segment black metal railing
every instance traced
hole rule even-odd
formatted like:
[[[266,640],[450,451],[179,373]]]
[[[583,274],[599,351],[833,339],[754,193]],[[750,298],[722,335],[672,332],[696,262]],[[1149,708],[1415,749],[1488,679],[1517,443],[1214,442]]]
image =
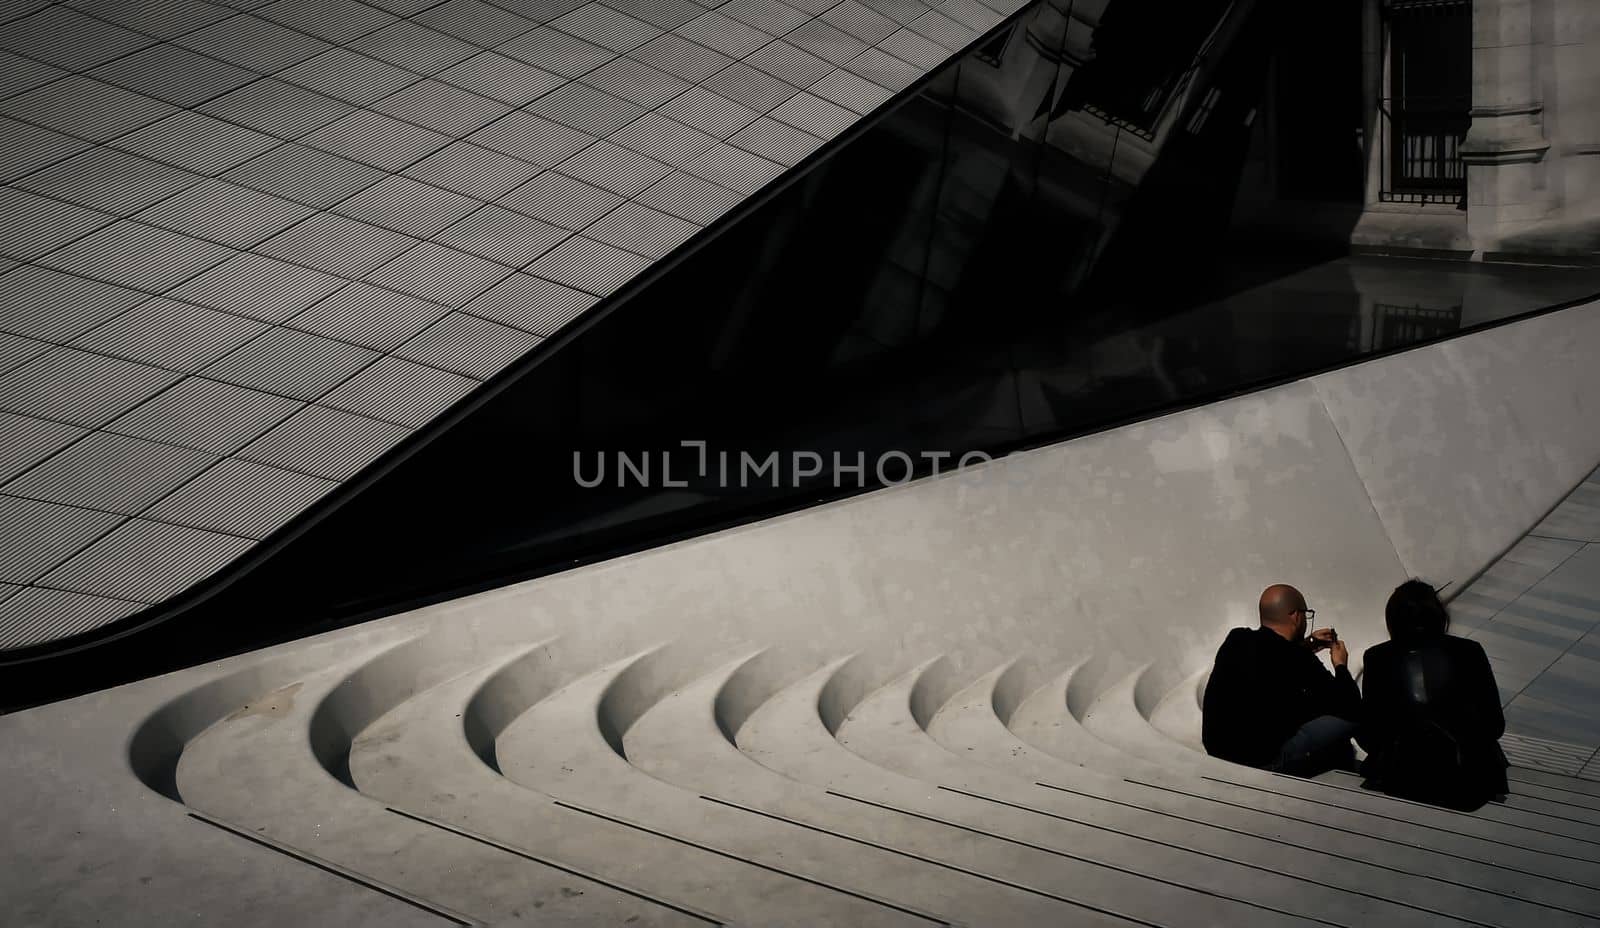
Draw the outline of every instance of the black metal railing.
[[[1374,303],[1375,317],[1371,343],[1367,346],[1368,350],[1382,350],[1429,340],[1453,333],[1460,329],[1462,306],[1458,304],[1447,308],[1431,308],[1418,305],[1409,306],[1393,304]]]
[[[1380,142],[1385,152],[1379,199],[1390,202],[1419,202],[1464,205],[1467,179],[1465,166],[1460,156],[1460,148],[1470,127],[1469,100],[1462,98],[1403,99],[1388,98],[1380,101]]]
[[[1436,202],[1464,206],[1467,177],[1459,152],[1471,123],[1471,5],[1465,0],[1389,0],[1384,9],[1389,45],[1387,95],[1380,103],[1384,171],[1379,199],[1406,202]]]

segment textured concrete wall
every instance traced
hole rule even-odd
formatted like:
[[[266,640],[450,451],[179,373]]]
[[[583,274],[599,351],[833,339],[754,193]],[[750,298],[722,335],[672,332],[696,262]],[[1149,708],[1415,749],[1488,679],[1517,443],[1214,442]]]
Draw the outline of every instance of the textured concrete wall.
[[[1596,344],[1600,346],[1600,309],[1594,304],[1571,311],[1551,314],[1399,356],[1359,365],[1314,379],[1317,389],[1344,439],[1369,496],[1407,571],[1438,583],[1454,579],[1457,589],[1509,546],[1586,476],[1600,457],[1600,370],[1592,363]]]
[[[418,620],[440,613],[480,620],[499,614],[553,633],[583,627],[617,651],[677,637],[784,644],[828,650],[873,646],[903,655],[948,652],[959,663],[978,667],[1024,651],[1044,662],[1094,654],[1124,668],[1150,660],[1181,674],[1203,669],[1225,628],[1253,621],[1254,597],[1267,582],[1292,581],[1359,648],[1382,637],[1381,608],[1389,590],[1409,573],[1462,583],[1515,541],[1600,460],[1600,435],[1594,431],[1597,373],[1582,359],[1600,344],[1600,304],[1592,304],[1161,419],[1013,456],[981,468],[898,487],[425,610]]]

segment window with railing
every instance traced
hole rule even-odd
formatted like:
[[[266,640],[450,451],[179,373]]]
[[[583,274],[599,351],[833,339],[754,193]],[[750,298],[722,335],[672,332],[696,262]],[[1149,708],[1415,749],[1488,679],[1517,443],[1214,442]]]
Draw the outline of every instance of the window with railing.
[[[1466,171],[1459,152],[1470,125],[1471,87],[1471,6],[1469,0],[1392,0],[1385,8],[1389,38],[1389,94],[1381,102],[1380,143],[1384,146],[1383,179],[1379,197],[1389,201],[1463,204],[1466,190]]]
[[[1457,332],[1460,328],[1462,305],[1443,308],[1374,303],[1375,319],[1370,342],[1366,350],[1380,350],[1422,342]]]

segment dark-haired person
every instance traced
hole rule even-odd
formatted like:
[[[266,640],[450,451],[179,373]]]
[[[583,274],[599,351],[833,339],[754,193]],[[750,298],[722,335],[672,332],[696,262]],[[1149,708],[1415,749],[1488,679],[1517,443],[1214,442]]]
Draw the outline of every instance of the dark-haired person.
[[[1367,786],[1395,796],[1461,809],[1472,809],[1507,791],[1506,759],[1497,742],[1505,727],[1499,694],[1486,653],[1476,641],[1448,635],[1449,615],[1433,587],[1415,578],[1398,586],[1389,599],[1384,613],[1391,640],[1369,649],[1364,655],[1363,704],[1367,724],[1357,738],[1369,755],[1362,768]]]
[[[1347,648],[1330,627],[1306,634],[1313,613],[1302,594],[1292,586],[1277,584],[1267,588],[1259,597],[1259,628],[1233,628],[1220,647],[1203,698],[1202,742],[1210,755],[1241,764],[1301,776],[1313,776],[1335,768],[1354,769],[1354,753],[1351,743],[1360,715],[1361,695],[1347,667]],[[1330,674],[1315,654],[1328,648],[1334,669]]]

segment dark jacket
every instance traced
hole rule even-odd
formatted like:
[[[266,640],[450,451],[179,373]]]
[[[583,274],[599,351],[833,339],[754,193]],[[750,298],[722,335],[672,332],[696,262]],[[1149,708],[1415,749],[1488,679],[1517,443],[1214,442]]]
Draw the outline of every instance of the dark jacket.
[[[1442,635],[1417,644],[1386,642],[1369,649],[1364,656],[1364,708],[1369,724],[1357,738],[1369,756],[1362,768],[1371,785],[1397,796],[1451,806],[1474,807],[1507,790],[1506,761],[1497,741],[1504,730],[1504,718],[1493,673],[1481,644],[1468,639]]]
[[[1258,768],[1274,762],[1283,744],[1305,723],[1325,714],[1356,721],[1360,718],[1360,692],[1346,667],[1339,667],[1331,674],[1312,650],[1304,644],[1289,641],[1269,628],[1233,628],[1219,649],[1203,698],[1202,740],[1209,755]]]

